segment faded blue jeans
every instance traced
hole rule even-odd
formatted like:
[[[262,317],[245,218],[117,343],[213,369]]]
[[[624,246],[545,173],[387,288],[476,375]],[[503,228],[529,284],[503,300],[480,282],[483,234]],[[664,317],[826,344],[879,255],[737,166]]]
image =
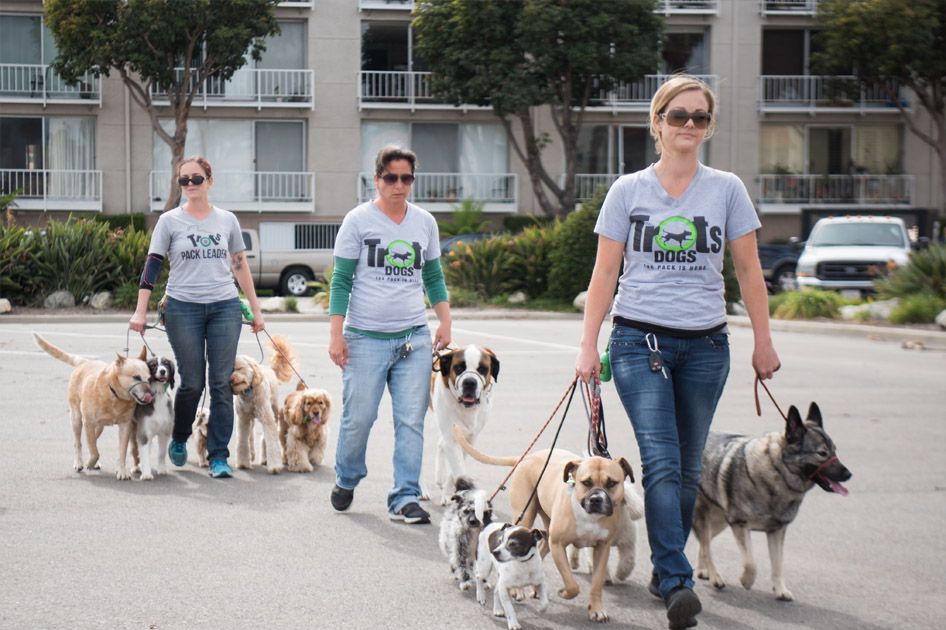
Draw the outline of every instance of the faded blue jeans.
[[[641,454],[646,520],[653,567],[660,580],[660,592],[664,598],[677,586],[693,587],[692,568],[685,555],[684,548],[691,529],[700,476],[702,454],[716,407],[728,375],[730,364],[728,334],[724,332],[688,339],[655,334],[666,370],[667,378],[660,372],[652,372],[649,366],[650,350],[643,330],[616,324],[611,334],[610,355],[613,377],[619,395],[632,424]]]
[[[342,488],[354,489],[367,474],[365,455],[369,434],[378,414],[380,401],[386,386],[390,393],[393,409],[394,439],[393,460],[394,484],[386,499],[389,512],[395,513],[408,503],[417,501],[421,493],[419,480],[423,455],[424,422],[429,396],[432,350],[429,328],[425,325],[416,328],[409,338],[414,350],[403,358],[399,358],[399,348],[408,340],[408,336],[391,339],[377,339],[349,331],[343,333],[349,349],[349,358],[343,372],[343,407],[336,451],[336,484]]]
[[[233,398],[229,380],[233,370],[242,323],[240,302],[237,298],[206,304],[186,302],[168,297],[165,319],[167,335],[175,356],[180,383],[175,396],[173,440],[185,443],[192,432],[192,427],[205,385],[205,372],[209,373],[210,411],[207,440],[208,459],[227,459],[229,455],[228,445],[233,431]]]

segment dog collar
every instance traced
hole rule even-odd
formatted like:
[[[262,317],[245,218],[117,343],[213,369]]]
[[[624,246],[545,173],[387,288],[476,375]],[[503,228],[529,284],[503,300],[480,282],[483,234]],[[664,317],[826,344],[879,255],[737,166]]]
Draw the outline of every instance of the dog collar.
[[[250,387],[243,391],[241,395],[248,398],[252,397],[253,393],[253,389],[254,388]]]

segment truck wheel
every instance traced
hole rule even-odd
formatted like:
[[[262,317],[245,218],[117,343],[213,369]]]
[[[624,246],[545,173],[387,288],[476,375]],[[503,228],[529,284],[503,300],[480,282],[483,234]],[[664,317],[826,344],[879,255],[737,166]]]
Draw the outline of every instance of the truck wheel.
[[[777,269],[774,275],[774,280],[773,284],[776,292],[793,291],[797,289],[797,285],[795,271],[795,266],[791,265],[785,265]]]
[[[282,295],[289,296],[302,297],[311,294],[311,290],[306,283],[313,281],[314,277],[310,271],[303,267],[292,267],[283,272],[280,284],[280,291]]]

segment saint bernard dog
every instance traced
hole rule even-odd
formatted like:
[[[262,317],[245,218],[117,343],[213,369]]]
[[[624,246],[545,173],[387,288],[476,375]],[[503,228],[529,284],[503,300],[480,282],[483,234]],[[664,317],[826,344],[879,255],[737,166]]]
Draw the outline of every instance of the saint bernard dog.
[[[435,463],[435,478],[441,494],[440,503],[446,506],[453,494],[457,478],[465,474],[464,464],[465,454],[453,437],[453,425],[457,426],[469,442],[473,443],[485,425],[490,412],[492,386],[497,382],[501,364],[492,350],[470,345],[465,348],[443,351],[434,363],[431,385],[430,405],[435,415],[440,435]]]

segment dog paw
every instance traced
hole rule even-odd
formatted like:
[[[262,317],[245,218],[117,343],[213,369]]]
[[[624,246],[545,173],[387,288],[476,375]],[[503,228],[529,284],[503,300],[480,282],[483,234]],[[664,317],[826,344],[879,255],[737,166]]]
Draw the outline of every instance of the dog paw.
[[[237,469],[244,470],[250,469],[251,465],[249,463],[243,462],[238,462],[237,465]]]
[[[751,590],[757,575],[756,569],[753,565],[752,567],[746,567],[743,572],[740,578],[740,581],[743,587],[747,590]]]
[[[140,473],[141,472],[141,468],[140,465],[136,465],[131,469],[132,474]]]
[[[498,617],[503,617],[505,616],[505,612],[500,608],[495,608],[492,612],[493,616]]]
[[[120,470],[116,472],[116,478],[119,480],[129,480],[131,479],[131,475],[127,470],[125,471]]]
[[[698,579],[704,580],[708,580],[709,578],[709,572],[705,569],[702,568],[698,569],[697,574]]]
[[[507,629],[510,630],[521,630],[522,626],[517,622],[508,622],[507,620]]]
[[[268,469],[271,474],[279,474],[281,470],[281,467],[273,466]]]
[[[458,585],[459,590],[462,591],[466,591],[470,589],[473,585],[472,581],[467,580],[469,581],[461,581]]]
[[[558,595],[564,599],[573,599],[579,594],[580,590],[577,585],[571,589],[564,587],[558,591]]]
[[[150,473],[142,473],[140,477],[141,482],[142,481],[149,481],[154,479],[154,475]]]
[[[80,473],[84,470],[84,466],[80,464],[76,464],[72,467],[76,473]]]
[[[609,619],[608,614],[603,609],[593,610],[589,606],[589,611],[588,615],[590,620],[594,622],[601,623],[607,622]]]
[[[159,467],[154,469],[154,474],[158,476],[167,474],[167,469],[164,467]]]
[[[777,600],[789,602],[790,601],[794,601],[793,595],[787,588],[783,587],[781,589],[773,588]]]

